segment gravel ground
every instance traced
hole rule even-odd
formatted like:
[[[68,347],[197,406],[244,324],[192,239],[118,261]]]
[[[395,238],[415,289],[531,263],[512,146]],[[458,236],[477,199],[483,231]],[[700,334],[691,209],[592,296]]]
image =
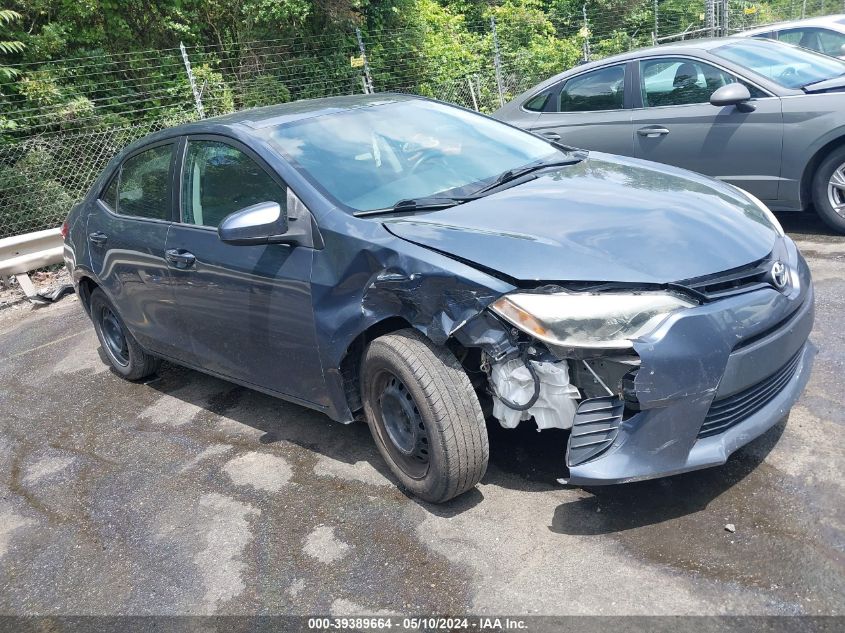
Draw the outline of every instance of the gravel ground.
[[[739,452],[723,467],[662,480],[604,488],[566,488],[553,483],[561,473],[564,437],[555,431],[503,430],[491,425],[491,465],[479,489],[441,507],[407,498],[393,485],[364,425],[341,426],[313,412],[177,366],[166,365],[157,378],[141,385],[121,381],[103,364],[94,333],[75,297],[39,309],[21,303],[0,313],[0,614],[457,614],[839,614],[845,613],[845,566],[843,528],[843,371],[845,367],[845,239],[827,233],[813,217],[785,217],[784,222],[810,261],[817,287],[817,323],[812,337],[819,350],[811,383],[788,419]]]

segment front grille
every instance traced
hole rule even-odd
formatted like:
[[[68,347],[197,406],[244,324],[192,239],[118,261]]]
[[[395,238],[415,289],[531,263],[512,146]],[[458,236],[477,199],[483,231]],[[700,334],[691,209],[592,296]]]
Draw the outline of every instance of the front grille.
[[[727,397],[713,401],[698,435],[699,439],[718,434],[741,422],[760,410],[774,398],[782,390],[795,374],[801,357],[801,350],[775,373],[750,388]]]
[[[723,272],[678,282],[678,285],[684,286],[705,295],[711,299],[715,299],[756,289],[760,287],[771,287],[769,277],[772,261],[770,256],[750,264]]]

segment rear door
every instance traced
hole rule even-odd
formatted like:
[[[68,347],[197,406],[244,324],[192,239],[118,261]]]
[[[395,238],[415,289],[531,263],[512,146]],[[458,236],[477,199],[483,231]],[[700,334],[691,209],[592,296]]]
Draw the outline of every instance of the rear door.
[[[623,62],[587,71],[569,78],[539,94],[526,103],[523,108],[536,108],[541,111],[528,129],[576,147],[631,156],[633,151],[629,87],[630,83],[629,63]]]
[[[287,213],[291,196],[284,182],[252,151],[236,141],[217,136],[199,136],[187,138],[179,181],[180,221],[170,229],[166,247],[174,301],[181,318],[182,336],[192,344],[187,361],[194,365],[231,378],[310,402],[318,402],[323,390],[321,366],[318,359],[310,289],[312,248],[279,244],[234,247],[219,240],[216,228],[228,214],[259,202],[276,201]]]
[[[725,70],[696,58],[674,56],[649,58],[638,61],[638,107],[633,110],[634,144],[636,157],[681,167],[722,179],[746,190],[765,201],[777,199],[780,172],[783,137],[783,121],[780,99],[747,82],[752,98],[753,111],[743,111],[735,106],[717,107],[709,104],[710,96],[718,87],[741,80]]]
[[[170,140],[148,146],[127,157],[101,192],[87,221],[87,236],[92,269],[129,329],[141,345],[149,350],[168,355],[176,354],[179,348],[174,329],[174,319],[167,266],[164,256],[167,234],[171,225],[172,197],[171,183],[175,165],[176,141]]]

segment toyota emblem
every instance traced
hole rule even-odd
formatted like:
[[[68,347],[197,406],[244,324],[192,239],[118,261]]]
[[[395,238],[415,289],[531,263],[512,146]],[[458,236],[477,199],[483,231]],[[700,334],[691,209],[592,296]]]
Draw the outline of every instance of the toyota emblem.
[[[776,261],[773,265],[771,271],[771,278],[774,285],[779,291],[786,287],[788,280],[788,271],[786,265],[780,261]]]

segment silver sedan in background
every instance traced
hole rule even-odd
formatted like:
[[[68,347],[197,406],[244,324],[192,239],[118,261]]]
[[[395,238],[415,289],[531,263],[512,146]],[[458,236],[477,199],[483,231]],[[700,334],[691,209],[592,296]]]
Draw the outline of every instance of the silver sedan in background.
[[[670,164],[712,176],[746,190],[776,211],[801,211],[813,206],[829,226],[845,234],[845,62],[783,43],[749,38],[726,38],[690,41],[644,49],[585,64],[555,76],[524,92],[492,116],[565,144]]]
[[[824,54],[845,60],[845,14],[839,14],[779,23],[748,30],[737,34],[743,37],[768,38],[820,52]]]

